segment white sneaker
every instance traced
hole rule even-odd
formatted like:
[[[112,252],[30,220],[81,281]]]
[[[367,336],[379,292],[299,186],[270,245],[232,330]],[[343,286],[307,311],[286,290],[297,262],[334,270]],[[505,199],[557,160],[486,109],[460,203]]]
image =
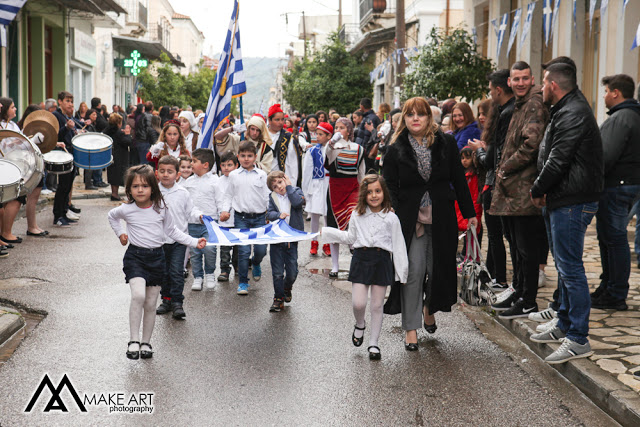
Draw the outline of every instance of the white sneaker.
[[[540,333],[542,333],[552,329],[556,327],[558,322],[558,318],[557,317],[545,323],[541,324],[536,327],[536,331]]]
[[[557,312],[550,307],[546,309],[538,312],[532,313],[529,314],[528,319],[532,321],[539,322],[546,322],[552,319],[557,317]]]
[[[205,287],[210,290],[212,290],[216,288],[217,282],[214,274],[210,274],[212,275],[206,275],[204,283],[205,283]]]
[[[42,191],[41,189],[41,194],[43,194],[44,195],[53,193],[54,192],[48,189],[43,189]]]
[[[513,295],[516,291],[511,285],[507,289],[497,295],[495,304],[498,304],[503,302]]]
[[[76,214],[70,210],[68,210],[66,214],[66,216],[68,219],[75,220],[79,220],[80,218],[81,217],[77,214]]]
[[[201,291],[202,289],[203,282],[203,278],[197,277],[199,278],[194,278],[194,279],[191,290],[192,289],[194,291]]]
[[[538,287],[544,287],[546,284],[546,279],[547,279],[544,271],[543,270],[539,270]]]

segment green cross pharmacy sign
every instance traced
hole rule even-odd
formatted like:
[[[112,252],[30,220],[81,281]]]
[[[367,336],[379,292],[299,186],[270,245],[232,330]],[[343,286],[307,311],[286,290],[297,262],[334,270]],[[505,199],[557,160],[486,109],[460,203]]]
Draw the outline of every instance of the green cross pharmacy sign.
[[[124,59],[123,67],[130,69],[130,71],[133,76],[137,76],[140,72],[142,68],[146,68],[148,65],[148,59],[142,59],[140,54],[137,50],[133,50],[130,55],[130,59]]]

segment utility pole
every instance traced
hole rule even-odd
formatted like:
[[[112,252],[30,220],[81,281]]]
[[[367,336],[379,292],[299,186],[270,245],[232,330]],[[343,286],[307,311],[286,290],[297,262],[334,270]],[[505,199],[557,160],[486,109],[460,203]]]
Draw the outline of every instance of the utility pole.
[[[449,33],[450,19],[450,0],[446,0],[446,21],[445,26],[446,24],[445,33],[448,37]]]
[[[338,13],[339,11],[338,18],[338,29],[341,29],[343,24],[342,23],[342,0],[339,0],[339,6]]]
[[[307,57],[307,39],[306,24],[305,13],[303,10],[302,12],[303,27],[304,49],[304,57],[305,61]]]
[[[406,32],[404,0],[396,0],[396,49],[400,50],[405,48]],[[396,86],[399,88],[402,84],[402,75],[405,69],[405,60],[403,51],[398,51],[399,59],[396,70]]]

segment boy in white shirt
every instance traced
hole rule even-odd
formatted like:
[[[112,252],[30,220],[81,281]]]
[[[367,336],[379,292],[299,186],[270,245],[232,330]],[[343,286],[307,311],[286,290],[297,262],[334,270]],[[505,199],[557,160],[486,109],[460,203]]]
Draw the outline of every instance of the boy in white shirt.
[[[227,221],[230,217],[230,211],[234,209],[234,228],[254,228],[264,226],[266,222],[266,214],[270,192],[267,186],[267,173],[255,167],[256,157],[256,147],[251,141],[245,141],[240,146],[238,152],[238,158],[241,168],[235,170],[229,174],[229,186],[225,193],[220,216],[220,221]],[[247,295],[249,286],[248,281],[248,270],[251,263],[253,277],[256,282],[261,278],[261,269],[260,264],[266,253],[266,245],[254,245],[254,255],[251,259],[251,244],[238,247],[239,252],[238,261],[239,285],[237,291],[237,295]]]
[[[228,282],[232,264],[237,275],[238,269],[238,250],[230,246],[220,246],[220,267],[221,273],[218,277],[218,282]],[[238,167],[238,160],[235,154],[231,151],[225,151],[220,157],[220,167],[222,174],[219,180],[219,186],[223,195],[225,194],[229,185],[229,174]],[[230,218],[226,221],[219,221],[220,226],[234,228],[234,215],[232,209],[230,213]]]
[[[176,178],[179,167],[179,160],[172,156],[166,155],[159,159],[157,173],[160,183],[159,187],[170,214],[177,228],[184,233],[188,233],[188,222],[201,222],[201,213],[194,205],[189,192],[181,186],[176,184]],[[168,236],[164,236],[163,248],[165,259],[165,273],[161,288],[161,296],[162,302],[155,312],[159,315],[172,311],[174,319],[183,319],[186,315],[183,306],[184,297],[183,293],[184,287],[183,264],[187,247],[175,241]]]
[[[186,180],[183,185],[189,192],[195,205],[203,214],[218,220],[223,194],[219,186],[219,180],[218,176],[210,172],[215,160],[213,150],[200,148],[193,151],[192,156],[192,163],[193,175]],[[217,246],[209,245],[202,249],[191,249],[191,263],[194,280],[191,290],[202,291],[203,281],[208,289],[214,289],[216,285],[214,274],[216,263]],[[205,237],[208,241],[208,232],[204,224],[190,222],[188,226],[189,234],[193,237]]]

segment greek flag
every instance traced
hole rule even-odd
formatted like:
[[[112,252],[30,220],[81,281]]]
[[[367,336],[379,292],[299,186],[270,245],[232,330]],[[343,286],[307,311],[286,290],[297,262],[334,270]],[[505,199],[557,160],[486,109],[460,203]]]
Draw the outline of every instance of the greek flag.
[[[553,16],[551,5],[552,0],[544,0],[543,13],[543,25],[545,40],[545,45],[549,46],[548,45],[550,39],[552,24],[552,14]]]
[[[631,50],[635,49],[636,47],[640,46],[640,23],[639,25],[636,32],[636,33]]]
[[[527,14],[523,26],[522,34],[520,40],[519,48],[522,49],[522,46],[530,30],[531,26],[532,19],[535,8],[536,2],[528,3],[527,10]]]
[[[476,27],[473,27],[472,30],[473,40],[475,45],[477,45],[477,31]]]
[[[238,22],[239,12],[239,0],[235,0],[233,12],[229,26],[223,50],[220,57],[219,64],[212,90],[209,98],[201,134],[202,138],[198,139],[198,148],[213,148],[213,136],[220,125],[230,115],[231,99],[240,97],[246,93],[246,87],[243,70],[243,66],[241,54],[240,35]]]
[[[26,2],[26,0],[5,0],[0,3],[0,25],[10,25],[13,20],[17,14]]]
[[[498,30],[497,49],[497,56],[501,55],[500,54],[501,47],[503,43],[506,30],[508,23],[509,14],[507,13],[506,13],[502,16],[500,25]]]
[[[516,38],[518,29],[521,19],[522,9],[518,9],[515,13],[508,43],[507,53],[508,55]]]
[[[562,0],[555,0],[555,2],[552,17],[552,24],[550,34],[550,40],[551,38],[552,40],[554,31],[557,25],[557,21],[559,13],[560,1]]]
[[[290,242],[296,242],[311,239],[319,234],[317,233],[309,233],[295,229],[289,226],[286,221],[281,219],[275,222],[260,227],[247,229],[229,228],[219,226],[214,219],[208,216],[203,216],[203,220],[208,232],[208,245],[234,246],[239,245],[266,244],[274,244]]]

